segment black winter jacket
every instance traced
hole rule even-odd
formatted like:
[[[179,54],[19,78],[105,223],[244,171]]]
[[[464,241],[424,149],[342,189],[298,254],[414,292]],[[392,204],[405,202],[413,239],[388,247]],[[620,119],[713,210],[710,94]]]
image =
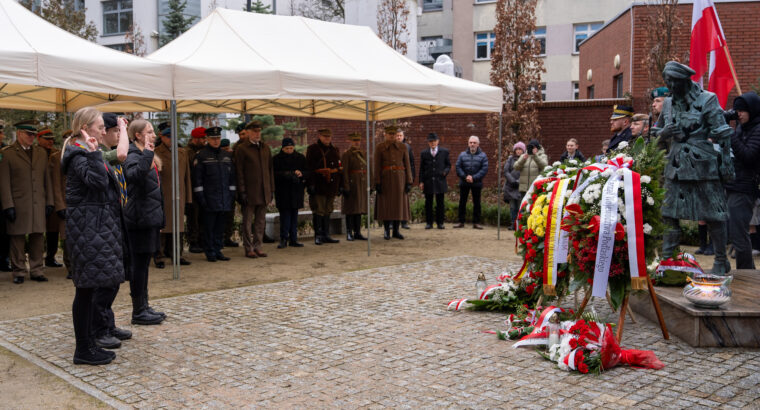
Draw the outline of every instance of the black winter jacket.
[[[219,148],[213,148],[207,145],[197,152],[193,162],[193,183],[194,199],[199,205],[201,210],[207,212],[224,212],[232,210],[237,190],[236,183],[236,173],[231,154]]]
[[[287,154],[282,151],[273,157],[273,167],[275,183],[275,199],[277,208],[282,209],[299,209],[304,207],[304,196],[306,167],[306,158],[301,154],[295,151],[291,154]],[[299,177],[295,174],[295,170],[300,170],[303,176]]]
[[[566,151],[562,154],[560,158],[560,162],[565,162],[566,160],[573,159],[574,159],[580,162],[579,163],[586,161],[585,157],[580,150],[576,150],[574,157],[571,158],[569,153],[570,152]]]
[[[130,144],[127,158],[123,165],[127,186],[128,199],[126,206],[126,213],[127,229],[132,230],[141,230],[153,228],[161,229],[165,224],[163,197],[160,184],[160,178],[158,170],[152,165],[154,156],[154,152],[146,150],[142,151],[133,144]]]
[[[758,197],[758,189],[760,166],[760,98],[755,92],[748,92],[736,98],[734,104],[736,104],[736,100],[743,99],[749,107],[750,118],[747,123],[738,125],[731,139],[731,146],[734,157],[734,164],[735,176],[734,180],[724,184],[727,191],[749,194]]]
[[[62,159],[62,171],[66,176],[66,231],[67,239],[65,243],[70,258],[73,283],[78,288],[114,288],[125,280],[124,258],[124,239],[120,195],[117,180],[103,159],[100,151],[91,152],[74,145],[67,146]]]
[[[488,168],[488,161],[487,156],[479,147],[474,155],[468,149],[459,154],[456,164],[456,169],[457,175],[460,179],[460,186],[467,185],[474,187],[483,187],[482,180],[487,174]],[[470,184],[466,182],[466,176],[470,174],[473,178],[473,183]]]
[[[448,188],[446,179],[451,169],[451,164],[449,156],[449,150],[439,146],[435,157],[433,158],[430,147],[421,152],[420,165],[419,182],[424,184],[423,188],[424,194],[442,194],[447,192]]]
[[[503,198],[505,202],[509,202],[511,200],[520,200],[522,197],[519,190],[520,180],[520,171],[514,169],[514,164],[520,158],[516,155],[512,155],[506,162],[503,169],[503,174],[505,181],[503,188]]]

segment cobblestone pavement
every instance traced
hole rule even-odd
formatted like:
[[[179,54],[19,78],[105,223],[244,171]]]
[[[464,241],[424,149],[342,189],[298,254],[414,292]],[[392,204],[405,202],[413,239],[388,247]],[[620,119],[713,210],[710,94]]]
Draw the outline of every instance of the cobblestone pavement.
[[[70,313],[63,313],[0,323],[0,339],[54,366],[85,384],[85,388],[111,396],[117,405],[140,408],[181,407],[426,407],[509,407],[532,408],[559,407],[661,408],[760,407],[760,351],[744,349],[694,349],[679,341],[663,342],[657,326],[643,319],[626,325],[625,347],[654,350],[667,367],[659,371],[616,368],[599,376],[582,376],[561,371],[529,349],[512,349],[510,344],[482,331],[503,328],[504,314],[446,311],[447,301],[474,293],[477,273],[483,270],[492,283],[507,263],[486,258],[456,257],[423,262],[158,300],[153,304],[169,315],[162,326],[132,327],[136,337],[125,342],[113,364],[97,367],[72,365],[74,342]],[[598,312],[612,316],[604,300],[593,305]],[[127,323],[129,311],[118,311],[116,323]]]

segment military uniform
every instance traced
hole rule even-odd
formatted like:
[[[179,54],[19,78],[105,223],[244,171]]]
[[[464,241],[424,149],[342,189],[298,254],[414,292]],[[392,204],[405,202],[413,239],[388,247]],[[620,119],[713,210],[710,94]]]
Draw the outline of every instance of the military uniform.
[[[390,239],[390,226],[393,225],[393,236],[400,239],[404,238],[398,231],[399,221],[406,219],[406,195],[413,180],[407,148],[404,144],[393,139],[387,139],[376,146],[374,156],[374,168],[372,174],[374,185],[377,192],[376,201],[376,217],[384,223],[385,232],[384,239]],[[386,135],[391,133],[395,135],[396,131],[395,127],[386,127],[385,131]]]
[[[632,131],[631,131],[630,126],[625,129],[615,134],[611,137],[607,153],[611,152],[613,150],[617,149],[618,145],[622,142],[628,142],[633,139]],[[632,107],[618,105],[613,106],[613,114],[611,117],[612,120],[620,118],[631,118],[634,113]]]
[[[307,166],[307,181],[309,193],[309,203],[312,213],[315,235],[315,244],[339,242],[329,237],[329,231],[330,217],[334,208],[334,200],[339,191],[341,184],[341,166],[339,150],[331,144],[326,145],[319,140],[307,148],[306,156]],[[325,136],[333,136],[330,129],[322,129],[317,132]]]
[[[368,202],[367,187],[367,161],[365,152],[357,148],[351,147],[341,155],[342,173],[342,184],[343,192],[341,208],[346,219],[347,239],[350,241],[354,239],[364,240],[366,239],[361,233],[361,215],[366,214]],[[354,133],[349,135],[350,141],[360,141],[361,137],[360,133]]]
[[[56,261],[55,256],[58,250],[61,219],[55,211],[48,215],[46,220],[45,247],[46,251],[45,264],[46,267],[61,267],[62,265]],[[38,143],[46,152],[48,156],[48,162],[52,155],[59,151],[51,146],[55,137],[50,129],[46,127],[39,130],[37,135]],[[51,145],[50,149],[44,146],[40,138],[47,142],[46,143]],[[48,165],[48,173],[52,171]],[[49,178],[52,182],[52,175],[49,175]]]
[[[9,255],[10,239],[6,231],[6,220],[4,217],[0,217],[0,271],[5,272],[11,272],[12,270],[10,264]],[[4,141],[4,136],[3,132],[4,124],[0,120],[0,163],[3,159],[3,152],[6,147]],[[0,210],[2,210],[2,201],[0,197]]]
[[[52,187],[49,182],[47,169],[48,157],[44,149],[35,145],[24,148],[18,141],[3,151],[3,159],[0,163],[0,199],[7,222],[7,232],[10,237],[11,261],[15,283],[22,283],[26,270],[25,244],[28,236],[29,273],[32,280],[46,281],[43,270],[43,233],[46,229],[46,214],[52,213],[53,207]],[[17,124],[17,132],[26,131],[36,133],[36,128],[27,124]]]
[[[231,211],[237,188],[235,181],[235,170],[231,155],[220,148],[213,148],[207,145],[198,152],[193,161],[193,183],[194,203],[199,206],[203,213],[204,229],[204,251],[209,261],[224,260],[229,259],[221,253],[225,224],[225,212]],[[214,127],[207,130],[209,136],[218,135],[222,130],[218,127]]]
[[[198,203],[192,203],[187,210],[187,228],[186,235],[190,252],[195,253],[203,252],[203,240],[204,236],[202,219],[203,211]],[[192,167],[194,163],[194,159],[198,152],[206,146],[202,142],[205,137],[206,128],[201,127],[191,130],[192,143],[187,146],[186,150],[189,164],[191,164],[191,175],[193,171]]]
[[[165,218],[165,225],[161,232],[161,237],[159,245],[159,249],[156,255],[156,265],[163,266],[163,257],[172,257],[173,231],[173,212],[174,208],[172,194],[172,169],[173,165],[171,160],[172,154],[169,146],[162,144],[155,148],[155,154],[160,160],[162,164],[162,168],[160,171],[160,183],[161,181]],[[179,146],[177,154],[178,160],[179,202],[181,215],[179,219],[180,245],[180,263],[186,265],[190,263],[182,259],[183,248],[182,243],[182,237],[185,231],[184,214],[184,210],[188,204],[192,204],[192,180],[191,176],[187,150]],[[171,129],[167,128],[170,136]],[[165,130],[163,135],[167,135]]]

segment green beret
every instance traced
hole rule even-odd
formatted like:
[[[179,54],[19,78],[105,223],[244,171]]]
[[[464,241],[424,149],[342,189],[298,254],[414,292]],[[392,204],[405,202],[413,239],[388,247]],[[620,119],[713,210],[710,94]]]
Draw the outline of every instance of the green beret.
[[[651,98],[653,99],[659,97],[665,97],[670,95],[669,89],[666,87],[660,87],[653,89],[651,93]]]

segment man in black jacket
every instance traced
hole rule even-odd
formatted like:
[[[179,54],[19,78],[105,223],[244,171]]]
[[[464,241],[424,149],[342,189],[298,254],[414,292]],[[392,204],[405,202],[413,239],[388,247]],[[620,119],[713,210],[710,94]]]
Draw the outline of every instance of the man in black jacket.
[[[749,92],[741,95],[734,100],[733,106],[736,111],[739,123],[731,139],[731,146],[734,156],[735,179],[725,184],[729,217],[729,240],[733,245],[736,252],[736,269],[756,269],[752,256],[752,248],[748,229],[755,201],[758,197],[758,172],[760,168],[757,164],[760,159],[760,97],[754,92]]]
[[[425,195],[425,205],[426,225],[425,229],[431,229],[433,225],[433,198],[435,198],[436,206],[435,220],[438,229],[444,229],[444,217],[445,209],[444,196],[447,191],[447,183],[446,178],[451,168],[448,149],[439,146],[439,137],[434,133],[430,133],[427,139],[429,148],[422,151],[420,161],[420,172],[419,176],[420,184],[420,188]]]

